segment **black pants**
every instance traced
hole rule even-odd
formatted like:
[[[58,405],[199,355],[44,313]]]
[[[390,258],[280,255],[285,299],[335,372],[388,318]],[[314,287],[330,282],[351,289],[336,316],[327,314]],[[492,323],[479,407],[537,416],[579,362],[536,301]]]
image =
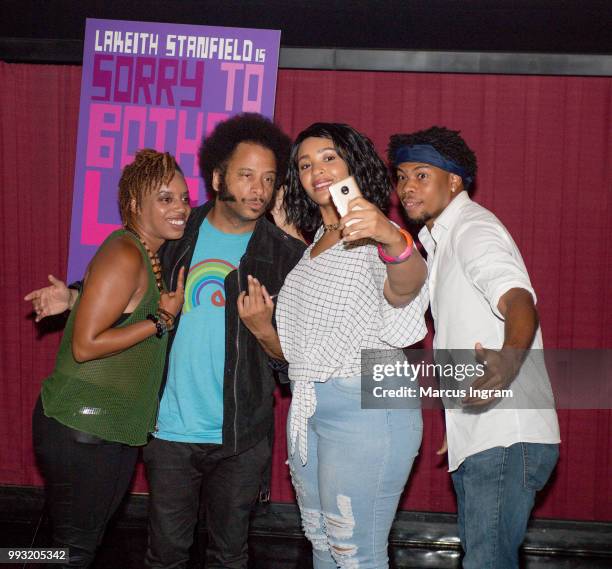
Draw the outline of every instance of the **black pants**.
[[[248,532],[250,515],[258,496],[263,473],[271,455],[269,440],[265,439],[252,448],[238,455],[224,458],[219,454],[219,445],[183,443],[154,439],[144,449],[144,460],[150,487],[149,510],[149,540],[144,565],[153,569],[186,569],[197,523],[202,487],[208,534],[207,569],[246,569],[248,556]]]
[[[128,488],[134,469],[138,453],[138,448],[116,443],[110,443],[105,441],[93,442],[91,438],[79,436],[79,432],[65,426],[53,419],[45,417],[39,397],[33,416],[33,436],[35,453],[45,481],[47,506],[52,525],[53,547],[69,547],[70,564],[55,566],[59,568],[85,568],[90,566],[100,543],[107,523],[119,505]]]

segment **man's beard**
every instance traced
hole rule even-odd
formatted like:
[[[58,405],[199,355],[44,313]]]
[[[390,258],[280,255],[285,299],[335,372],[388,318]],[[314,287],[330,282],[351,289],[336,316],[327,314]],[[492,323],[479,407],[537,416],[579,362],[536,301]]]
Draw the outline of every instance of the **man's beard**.
[[[272,199],[265,203],[264,201],[264,206],[261,210],[253,212],[251,214],[245,213],[248,209],[247,200],[244,199],[240,200],[247,209],[243,210],[239,207],[227,206],[234,210],[234,215],[236,215],[245,221],[251,221],[254,219],[252,215],[257,219],[264,215],[268,214],[273,206],[275,193],[274,192]],[[231,193],[224,179],[220,180],[218,189],[216,195],[216,199],[220,202],[238,204],[239,200],[236,196]]]
[[[424,212],[420,214],[420,215],[416,217],[412,217],[407,214],[404,209],[404,215],[407,220],[412,224],[416,226],[424,225],[426,223],[433,217],[430,213]]]
[[[417,226],[423,225],[433,217],[432,213],[422,211],[419,215],[415,216],[410,216],[407,210],[403,206],[401,198],[399,204],[401,208],[402,215],[405,220],[412,225]]]
[[[228,203],[237,203],[236,197],[232,194],[230,192],[224,178],[219,180],[219,188],[217,194],[217,200]],[[272,199],[267,203],[265,209],[265,213],[271,210],[273,205],[274,199],[276,195],[276,190],[273,194]]]

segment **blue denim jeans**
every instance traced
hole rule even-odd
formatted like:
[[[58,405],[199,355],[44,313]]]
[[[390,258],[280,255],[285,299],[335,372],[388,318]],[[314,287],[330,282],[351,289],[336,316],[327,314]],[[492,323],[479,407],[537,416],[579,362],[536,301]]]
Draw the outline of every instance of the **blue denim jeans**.
[[[316,383],[317,408],[308,425],[308,457],[306,466],[302,465],[297,450],[289,460],[293,484],[295,488],[305,534],[312,544],[314,569],[383,569],[388,567],[388,537],[398,503],[422,439],[422,421],[420,409],[361,409],[360,378],[331,379],[324,383]]]
[[[559,452],[557,444],[517,443],[508,447],[495,447],[468,457],[452,475],[457,498],[459,534],[465,554],[463,561],[463,569],[518,569],[518,550],[524,539],[528,520],[533,506],[536,492],[543,488],[557,463]]]

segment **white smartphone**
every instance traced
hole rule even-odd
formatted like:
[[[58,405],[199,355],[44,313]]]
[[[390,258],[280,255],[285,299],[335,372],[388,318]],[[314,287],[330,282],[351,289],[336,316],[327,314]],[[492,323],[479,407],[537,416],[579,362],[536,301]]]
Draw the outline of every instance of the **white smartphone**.
[[[331,195],[333,202],[341,217],[345,216],[348,212],[348,204],[352,199],[363,196],[354,178],[351,176],[347,178],[329,186],[329,191]]]

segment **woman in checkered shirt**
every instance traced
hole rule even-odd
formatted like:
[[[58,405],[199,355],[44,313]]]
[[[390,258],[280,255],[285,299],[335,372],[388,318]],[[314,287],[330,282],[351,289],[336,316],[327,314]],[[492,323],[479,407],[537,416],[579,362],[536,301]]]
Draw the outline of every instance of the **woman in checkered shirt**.
[[[392,189],[387,169],[369,139],[349,126],[317,122],[299,134],[292,148],[285,202],[287,220],[303,232],[315,231],[314,241],[288,277],[277,299],[276,318],[282,351],[288,363],[293,396],[288,426],[289,464],[306,535],[313,545],[314,569],[353,567],[382,569],[388,567],[387,540],[399,500],[421,442],[422,422],[418,400],[408,409],[361,409],[361,350],[387,350],[411,345],[426,336],[424,313],[427,306],[426,266],[410,236],[385,216]],[[340,219],[329,192],[330,185],[353,175],[363,195],[349,202],[349,213]]]

